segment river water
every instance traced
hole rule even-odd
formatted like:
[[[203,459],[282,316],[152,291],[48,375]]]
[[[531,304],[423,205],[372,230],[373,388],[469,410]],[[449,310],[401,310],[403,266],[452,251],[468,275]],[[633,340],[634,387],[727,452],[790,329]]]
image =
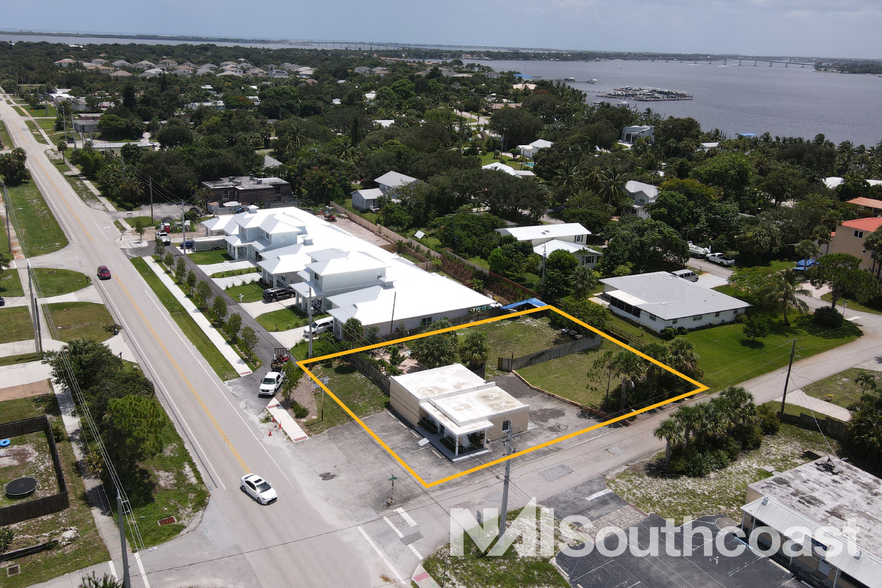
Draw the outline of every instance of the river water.
[[[577,80],[569,84],[587,93],[588,102],[600,99],[595,96],[621,86],[642,86],[684,91],[693,95],[693,101],[643,102],[629,101],[629,105],[642,111],[648,108],[665,116],[694,117],[705,131],[718,128],[731,137],[736,133],[769,133],[773,136],[814,138],[819,132],[837,144],[846,140],[869,147],[882,142],[882,118],[878,110],[882,93],[882,77],[876,76],[816,72],[810,65],[803,68],[791,65],[744,62],[741,66],[731,60],[723,68],[721,61],[707,62],[617,61],[593,62],[535,61],[480,61],[498,71],[515,71],[537,78],[562,80],[571,77]],[[598,80],[596,84],[583,83],[593,78]],[[606,99],[615,105],[621,100]]]

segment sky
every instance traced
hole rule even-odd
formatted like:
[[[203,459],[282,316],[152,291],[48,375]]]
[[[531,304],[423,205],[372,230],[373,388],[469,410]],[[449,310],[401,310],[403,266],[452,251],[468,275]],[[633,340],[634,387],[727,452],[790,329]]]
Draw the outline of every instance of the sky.
[[[60,32],[183,35],[325,41],[350,41],[611,51],[734,54],[750,55],[882,59],[882,0],[505,0],[501,1],[449,0],[438,2],[423,0],[321,0],[308,2],[285,0],[157,0],[136,3],[89,0],[43,0],[37,5],[19,0],[0,0],[0,29]]]

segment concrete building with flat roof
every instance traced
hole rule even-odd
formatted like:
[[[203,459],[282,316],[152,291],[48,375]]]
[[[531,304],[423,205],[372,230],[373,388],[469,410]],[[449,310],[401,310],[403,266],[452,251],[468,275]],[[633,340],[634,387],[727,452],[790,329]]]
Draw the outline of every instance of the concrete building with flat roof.
[[[793,570],[813,580],[815,584],[837,588],[882,587],[882,480],[869,473],[838,459],[823,458],[749,485],[743,510],[742,526],[746,533],[765,526],[782,541],[790,538],[797,545],[804,545],[806,553],[784,554],[785,560]],[[765,542],[769,543],[769,532],[764,530]]]
[[[293,194],[290,183],[279,178],[273,177],[260,178],[252,176],[232,176],[215,181],[203,181],[200,185],[212,191],[214,200],[222,204],[231,201],[237,201],[243,205],[256,204],[268,202],[293,202]]]
[[[415,427],[421,427],[448,439],[448,447],[456,458],[464,453],[486,449],[487,442],[504,436],[510,427],[513,434],[527,431],[530,407],[516,399],[493,382],[486,382],[461,364],[454,364],[390,378],[390,403],[402,418]]]

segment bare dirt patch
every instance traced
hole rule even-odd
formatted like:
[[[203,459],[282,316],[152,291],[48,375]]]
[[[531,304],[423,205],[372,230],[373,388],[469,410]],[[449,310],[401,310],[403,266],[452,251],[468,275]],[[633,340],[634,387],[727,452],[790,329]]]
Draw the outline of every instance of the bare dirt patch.
[[[49,394],[54,393],[49,380],[43,380],[37,382],[4,388],[0,389],[0,402]]]
[[[298,403],[309,410],[308,416],[303,420],[307,420],[318,416],[317,404],[315,398],[313,381],[304,373],[297,385],[291,393],[290,399]],[[282,400],[281,403],[284,408],[289,411],[292,417],[294,416],[292,411],[290,410],[288,402]]]

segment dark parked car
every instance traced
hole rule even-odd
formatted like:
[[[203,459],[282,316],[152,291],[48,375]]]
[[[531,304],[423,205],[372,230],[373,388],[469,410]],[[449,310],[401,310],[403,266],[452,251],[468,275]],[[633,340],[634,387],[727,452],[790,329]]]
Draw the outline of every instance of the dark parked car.
[[[271,288],[264,290],[263,295],[264,301],[269,302],[291,298],[294,294],[293,291],[286,288]]]
[[[102,265],[98,267],[97,274],[99,279],[103,280],[107,280],[111,279],[111,272],[107,267]]]
[[[5,301],[1,295],[0,297],[0,307],[1,307],[5,306]]]

